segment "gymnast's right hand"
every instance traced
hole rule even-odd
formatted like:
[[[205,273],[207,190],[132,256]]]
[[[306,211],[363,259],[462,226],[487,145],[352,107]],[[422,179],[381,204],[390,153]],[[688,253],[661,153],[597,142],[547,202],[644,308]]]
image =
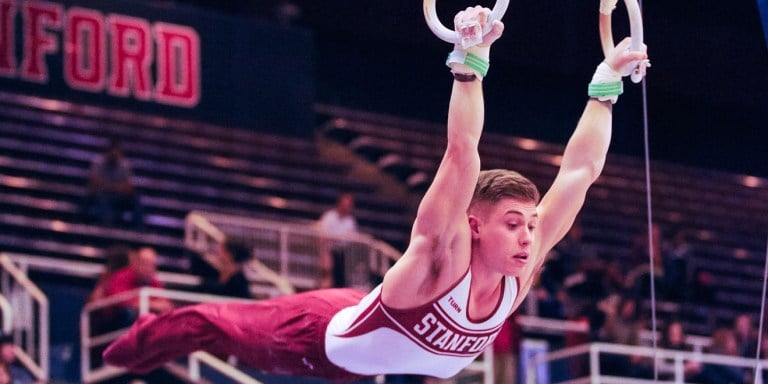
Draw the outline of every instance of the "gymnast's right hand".
[[[454,17],[454,26],[460,37],[460,42],[455,45],[446,62],[451,69],[455,78],[464,81],[475,79],[483,80],[487,73],[490,66],[490,45],[503,34],[504,24],[498,20],[491,21],[491,27],[487,34],[483,35],[491,10],[480,6],[474,6],[460,12]]]

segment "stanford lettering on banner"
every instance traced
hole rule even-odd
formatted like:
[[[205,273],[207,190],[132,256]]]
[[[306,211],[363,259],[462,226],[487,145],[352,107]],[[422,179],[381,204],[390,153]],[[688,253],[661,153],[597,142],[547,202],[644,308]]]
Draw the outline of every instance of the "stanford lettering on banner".
[[[112,13],[105,14],[99,10],[73,6],[69,9],[58,3],[35,1],[0,0],[0,76],[34,83],[47,84],[53,76],[61,76],[71,89],[95,93],[106,93],[113,96],[188,108],[196,107],[201,98],[201,69],[200,38],[196,30],[188,26],[152,21],[138,17]],[[51,73],[46,63],[46,57],[60,54],[64,73]],[[21,51],[18,58],[15,49],[17,41],[21,41]],[[16,36],[16,31],[21,31],[22,36]]]

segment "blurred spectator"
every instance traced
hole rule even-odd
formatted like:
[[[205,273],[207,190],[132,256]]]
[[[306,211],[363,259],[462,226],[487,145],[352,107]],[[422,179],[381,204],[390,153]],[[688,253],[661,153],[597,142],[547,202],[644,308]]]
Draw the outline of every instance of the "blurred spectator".
[[[617,260],[608,259],[603,261],[605,267],[603,271],[603,277],[604,287],[607,296],[619,294],[625,294],[626,286],[626,277],[622,271],[621,263]]]
[[[688,238],[688,233],[685,229],[679,228],[672,232],[672,236],[663,246],[662,253],[664,265],[664,274],[667,298],[671,300],[680,302],[688,299],[691,294],[690,288],[691,274],[690,272],[693,261],[693,251]]]
[[[638,298],[649,298],[651,293],[650,285],[650,279],[653,275],[655,285],[656,299],[667,299],[665,283],[666,283],[664,266],[662,230],[658,224],[653,223],[651,229],[651,243],[649,247],[648,242],[648,234],[639,235],[633,241],[627,261],[628,265],[628,269],[626,269],[626,284],[631,294]],[[651,273],[651,259],[649,256],[649,250],[653,256],[653,273]]]
[[[320,288],[335,287],[347,287],[347,280],[345,270],[345,255],[347,243],[342,240],[334,240],[334,238],[341,238],[357,233],[357,221],[353,214],[355,202],[353,193],[342,193],[338,198],[335,207],[323,213],[317,223],[317,228],[323,236],[329,237],[321,247],[320,259],[321,277]]]
[[[634,266],[627,272],[626,284],[637,297],[646,298],[650,296],[650,278],[651,274],[649,252],[653,252],[653,264],[657,299],[681,302],[689,299],[692,293],[689,287],[691,279],[692,249],[688,239],[687,230],[679,228],[674,231],[669,239],[665,238],[661,226],[655,223],[651,227],[651,246],[648,247],[648,236],[638,236],[633,243],[630,253],[630,264]]]
[[[761,338],[760,347],[760,359],[768,359],[768,330],[763,330]],[[763,376],[764,378],[768,378],[765,373]]]
[[[599,302],[593,301],[582,301],[572,307],[573,311],[568,318],[572,321],[586,325],[588,332],[576,331],[566,331],[564,341],[566,347],[572,347],[598,340],[600,340],[600,332],[605,325],[607,315],[605,310],[600,308],[611,300],[604,300]],[[567,360],[568,367],[567,368],[571,377],[581,377],[589,374],[590,370],[588,356],[577,356]],[[616,304],[609,304],[612,306]]]
[[[143,287],[149,287],[162,288],[162,283],[156,278],[157,255],[154,249],[150,247],[143,247],[130,255],[128,266],[122,268],[114,273],[105,286],[105,296],[107,297],[126,292]],[[137,297],[119,303],[119,310],[114,321],[121,326],[126,326],[130,324],[137,318],[139,301]],[[161,298],[152,298],[150,301],[150,311],[157,313],[162,313],[172,309],[173,306],[169,300]]]
[[[537,305],[537,315],[541,317],[559,319],[567,319],[566,306],[569,301],[567,294],[564,289],[561,288],[551,294],[545,287],[536,285],[532,289]]]
[[[26,368],[19,364],[16,353],[17,353],[17,347],[14,343],[12,335],[4,334],[0,334],[0,364],[3,368],[0,374],[0,383],[25,384],[42,383],[43,381],[37,380]],[[5,373],[8,377],[4,379]]]
[[[701,304],[708,305],[713,303],[716,295],[716,289],[714,285],[714,279],[711,272],[707,271],[702,268],[696,268],[693,274],[691,301],[695,304]]]
[[[123,216],[127,211],[130,215],[132,224],[136,228],[142,228],[144,223],[143,208],[140,201],[140,197],[133,184],[133,174],[129,163],[124,157],[120,142],[116,139],[112,139],[106,151],[92,162],[90,170],[86,196],[84,198],[81,209],[86,221],[96,220],[101,224],[111,226],[123,221]]]
[[[493,363],[494,371],[494,384],[514,384],[518,382],[517,373],[517,368],[519,352],[522,335],[522,330],[520,326],[517,322],[517,312],[515,312],[504,323],[492,346],[494,354],[494,359]]]
[[[670,319],[667,324],[658,345],[659,348],[686,351],[692,350],[685,342],[685,334],[683,328],[682,322],[676,319]]]
[[[580,222],[577,220],[570,229],[565,236],[550,252],[547,257],[545,268],[541,274],[541,285],[547,289],[551,295],[555,295],[562,285],[566,278],[575,273],[582,272],[594,266],[599,263],[596,251],[593,247],[583,242],[583,230]]]
[[[635,298],[629,297],[613,296],[600,302],[599,308],[605,315],[604,323],[598,332],[597,339],[604,342],[628,345],[640,345],[640,330],[644,328],[645,324],[640,315],[639,304]],[[653,362],[641,356],[634,356],[603,354],[600,359],[603,374],[647,378],[653,378]]]
[[[115,245],[106,249],[104,256],[105,261],[104,266],[104,270],[100,276],[93,290],[88,297],[86,302],[91,302],[102,298],[106,296],[106,286],[113,274],[118,270],[127,266],[129,262],[130,255],[132,251],[128,246],[122,245]]]
[[[704,384],[743,384],[746,382],[745,377],[745,372],[742,368],[711,363],[703,363],[701,374],[698,381]],[[735,335],[733,331],[727,328],[720,328],[712,334],[712,342],[708,352],[714,354],[718,354],[730,356],[738,356],[738,349]]]
[[[250,288],[250,284],[244,273],[244,264],[252,258],[252,248],[243,242],[230,239],[228,239],[219,245],[215,258],[213,259],[214,267],[218,272],[218,276],[213,279],[208,279],[203,282],[201,289],[206,292],[217,295],[244,298],[251,298]]]
[[[87,298],[85,303],[90,303],[107,297],[107,286],[115,272],[127,266],[133,250],[127,246],[121,245],[116,245],[108,248],[105,252],[105,261],[104,270],[100,276],[93,289]],[[90,319],[91,331],[96,334],[116,329],[113,325],[115,314],[114,308],[107,307],[94,311]]]
[[[143,287],[163,288],[156,276],[157,255],[154,249],[146,246],[135,250],[123,245],[118,245],[108,248],[105,254],[105,269],[91,294],[88,298],[88,302],[107,298],[111,296]],[[91,336],[100,335],[126,327],[135,321],[138,315],[138,297],[95,311],[91,317]],[[158,370],[144,375],[129,375],[130,383],[179,383],[179,380],[162,370]],[[150,310],[158,314],[172,309],[173,305],[169,300],[160,298],[150,298]],[[106,345],[92,347],[89,351],[92,368],[102,365],[102,354]],[[126,381],[122,378],[111,382],[122,383]]]
[[[758,330],[754,325],[751,316],[747,314],[740,314],[734,319],[733,328],[737,349],[737,354],[742,357],[753,358],[757,355],[757,342]]]
[[[570,308],[574,306],[580,306],[585,301],[592,301],[604,296],[603,282],[604,270],[603,263],[598,259],[597,254],[593,247],[582,242],[583,232],[580,222],[576,221],[564,238],[559,242],[547,256],[547,260],[540,276],[538,288],[534,290],[538,303],[538,311],[540,316],[554,318],[566,318],[568,313],[580,312],[580,308]]]
[[[683,325],[681,321],[676,319],[671,319],[667,324],[658,345],[659,348],[673,350],[690,352],[693,350],[691,346],[685,342],[685,334]],[[691,381],[695,381],[702,369],[702,367],[700,363],[688,360],[684,362],[683,369],[684,378],[686,382]],[[668,364],[672,364],[672,362],[667,362]],[[664,377],[670,379],[673,377]]]
[[[605,315],[605,321],[598,334],[598,339],[609,342],[628,345],[639,345],[639,332],[642,328],[644,324],[640,316],[639,303],[634,298],[614,296],[599,303],[599,308]]]

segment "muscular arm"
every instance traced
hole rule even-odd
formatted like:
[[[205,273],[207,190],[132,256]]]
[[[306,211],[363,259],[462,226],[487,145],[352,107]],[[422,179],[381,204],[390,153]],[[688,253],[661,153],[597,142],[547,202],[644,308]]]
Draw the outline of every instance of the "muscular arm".
[[[413,227],[409,246],[401,258],[385,275],[382,298],[387,305],[398,308],[404,308],[422,304],[460,275],[469,265],[469,238],[466,214],[480,170],[480,162],[477,148],[483,122],[483,106],[481,83],[477,81],[466,83],[454,81],[448,120],[448,144],[443,158],[432,183],[420,204]]]
[[[602,102],[590,98],[580,120],[566,147],[558,174],[549,190],[542,199],[538,207],[539,220],[536,234],[538,239],[533,254],[534,259],[526,267],[526,271],[521,275],[522,285],[515,308],[519,306],[533,283],[535,276],[545,261],[546,254],[566,233],[572,225],[576,216],[584,203],[587,190],[600,174],[604,164],[610,140],[612,109],[609,101]]]
[[[539,224],[540,234],[538,255],[546,254],[568,231],[584,203],[586,193],[590,185],[595,181],[602,171],[610,142],[612,125],[612,108],[609,101],[602,102],[595,99],[589,99],[579,122],[566,147],[558,174],[547,194],[543,197],[539,207],[540,220]]]
[[[478,151],[478,145],[482,131],[484,119],[484,104],[481,81],[476,80],[468,82],[454,81],[449,107],[447,126],[447,147],[432,184],[421,201],[411,235],[411,245],[404,256],[407,259],[417,259],[416,263],[429,263],[429,270],[436,275],[441,275],[447,262],[452,264],[454,271],[464,269],[469,261],[469,240],[468,225],[466,213],[471,201],[480,171],[480,161]],[[458,14],[453,22],[458,26],[461,20],[477,20],[484,29],[490,10],[477,6]],[[488,51],[492,43],[501,36],[504,25],[497,19],[478,47],[484,47],[475,52],[488,59]],[[453,70],[465,73],[472,71],[479,75],[477,70],[462,64],[453,67],[454,62],[450,62]]]
[[[559,172],[549,191],[543,198],[539,207],[539,242],[536,252],[538,259],[534,265],[541,265],[544,256],[568,231],[584,203],[587,190],[602,172],[610,142],[612,125],[612,106],[610,102],[589,99],[579,122],[566,147]],[[611,68],[621,68],[633,61],[647,58],[645,51],[628,51],[631,41],[628,37],[621,42],[606,56],[605,63]]]
[[[447,148],[432,184],[427,191],[419,207],[412,233],[412,241],[417,244],[426,243],[431,249],[439,249],[449,244],[456,233],[458,225],[465,224],[466,211],[469,205],[480,170],[480,161],[478,151],[478,143],[481,135],[483,122],[483,104],[482,87],[480,81],[466,82],[454,81],[448,115],[447,132]]]
[[[409,247],[400,259],[384,276],[382,299],[388,305],[401,308],[422,304],[454,282],[469,267],[470,253],[470,235],[467,213],[480,171],[478,148],[484,120],[484,104],[481,80],[484,72],[459,61],[449,61],[452,70],[461,73],[472,72],[479,75],[475,81],[461,82],[454,79],[448,113],[446,149],[433,181],[420,203],[412,230]],[[504,24],[496,20],[475,52],[481,55],[481,60],[488,60],[488,51],[492,43],[501,36]],[[491,10],[478,6],[459,13],[453,22],[459,26],[461,20],[477,20],[482,28]]]

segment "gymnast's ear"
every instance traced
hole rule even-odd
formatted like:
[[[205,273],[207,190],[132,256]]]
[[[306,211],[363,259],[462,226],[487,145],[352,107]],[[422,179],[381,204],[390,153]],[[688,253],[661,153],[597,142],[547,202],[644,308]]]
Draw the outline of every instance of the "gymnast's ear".
[[[482,219],[476,215],[472,214],[469,214],[468,217],[472,240],[478,240],[479,238],[481,228],[483,224]]]

